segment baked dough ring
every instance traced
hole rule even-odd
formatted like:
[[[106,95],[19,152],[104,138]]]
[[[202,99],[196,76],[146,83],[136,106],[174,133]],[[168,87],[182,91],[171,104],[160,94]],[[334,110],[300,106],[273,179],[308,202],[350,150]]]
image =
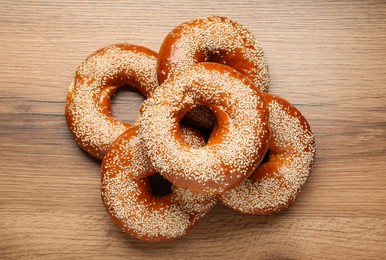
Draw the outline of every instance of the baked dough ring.
[[[159,51],[158,66],[158,79],[161,85],[169,75],[188,68],[194,64],[206,61],[216,62],[230,66],[244,75],[251,78],[254,83],[261,91],[268,92],[269,79],[268,66],[262,49],[259,44],[255,39],[252,33],[239,23],[228,18],[216,16],[212,16],[207,18],[190,21],[182,24],[175,28],[165,39]],[[185,114],[184,122],[194,127],[199,129],[205,134],[210,133],[216,125],[216,121],[214,115],[202,105]]]
[[[261,161],[268,147],[269,130],[267,126],[268,113],[261,93],[248,78],[231,68],[221,64],[204,62],[194,65],[187,70],[173,75],[163,84],[156,89],[151,97],[142,104],[139,123],[141,140],[155,169],[176,186],[198,192],[209,194],[218,194],[234,187],[251,174]],[[200,148],[193,148],[185,145],[179,132],[179,122],[186,112],[198,105],[204,105],[211,109],[217,117],[218,125],[214,130],[209,138],[207,145]]]
[[[297,109],[287,101],[279,97],[264,92],[264,96],[269,110],[269,124],[271,132],[271,139],[269,143],[269,157],[267,162],[260,165],[252,175],[234,189],[228,191],[218,197],[224,204],[242,213],[253,214],[265,214],[274,213],[288,207],[295,199],[310,173],[314,161],[315,151],[315,143],[313,134],[307,121]]]
[[[178,237],[185,234],[193,225],[209,211],[216,202],[216,196],[197,194],[181,188],[173,187],[171,193],[162,197],[153,196],[149,182],[149,177],[156,173],[147,158],[146,154],[140,144],[138,133],[138,127],[136,126],[127,131],[114,141],[103,160],[102,167],[102,199],[106,209],[116,224],[125,232],[139,239],[147,241],[160,241]],[[199,147],[205,144],[204,139],[196,131],[182,126],[181,133],[187,145]]]
[[[122,122],[114,118],[111,114],[110,98],[117,89],[125,84],[130,85],[136,88],[147,98],[158,85],[156,70],[157,54],[154,52],[144,47],[125,44],[117,44],[98,50],[91,55],[80,65],[75,74],[75,78],[69,89],[65,111],[67,123],[76,140],[80,147],[93,156],[97,158],[102,159],[107,149],[116,138],[132,125]]]
[[[162,84],[170,75],[182,70],[187,69],[194,64],[207,61],[220,63],[231,67],[250,78],[259,89],[264,92],[268,91],[269,79],[268,66],[265,59],[262,48],[251,32],[239,23],[228,18],[216,16],[212,16],[207,18],[190,21],[182,24],[171,31],[164,40],[159,52],[158,67],[157,71],[159,83]]]

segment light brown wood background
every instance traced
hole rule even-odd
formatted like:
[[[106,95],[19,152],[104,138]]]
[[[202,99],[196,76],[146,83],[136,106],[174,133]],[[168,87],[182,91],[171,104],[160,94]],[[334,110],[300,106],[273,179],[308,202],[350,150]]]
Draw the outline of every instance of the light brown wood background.
[[[0,259],[82,258],[105,259],[116,258],[139,259],[145,258],[262,259],[349,258],[386,258],[386,1],[258,1],[145,1],[7,1],[1,0],[0,5]],[[101,203],[99,191],[99,163],[81,151],[72,138],[63,115],[67,88],[78,65],[85,57],[97,49],[113,43],[125,42],[142,45],[157,50],[168,32],[181,22],[213,14],[227,16],[239,21],[252,31],[262,44],[269,62],[272,81],[270,91],[287,99],[297,106],[308,119],[315,133],[317,144],[317,158],[311,175],[295,204],[283,213],[263,217],[241,215],[219,204],[185,237],[168,242],[152,244],[142,242],[129,237],[113,224]],[[114,100],[114,112],[118,118],[130,121],[135,120],[142,97],[129,91],[122,91]]]

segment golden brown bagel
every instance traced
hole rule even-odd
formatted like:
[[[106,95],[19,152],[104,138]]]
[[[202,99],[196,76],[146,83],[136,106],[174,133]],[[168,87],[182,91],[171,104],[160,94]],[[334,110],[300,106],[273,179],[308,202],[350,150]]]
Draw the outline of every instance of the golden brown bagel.
[[[107,149],[114,140],[121,134],[130,127],[130,124],[122,122],[114,118],[111,114],[110,98],[117,89],[125,84],[135,87],[147,98],[158,85],[156,71],[157,54],[149,49],[139,46],[124,44],[117,44],[98,50],[88,57],[79,67],[76,71],[74,80],[69,89],[65,111],[67,123],[75,139],[82,149],[97,158],[102,159]]]
[[[307,121],[302,115],[301,112],[287,101],[279,97],[266,93],[262,93],[265,99],[269,110],[269,125],[271,132],[271,138],[269,144],[269,156],[268,161],[260,165],[251,176],[235,188],[224,193],[218,197],[224,204],[242,213],[253,214],[265,214],[274,213],[288,207],[295,199],[310,173],[313,164],[315,153],[315,143],[313,134]]]
[[[164,82],[169,75],[185,69],[196,63],[205,62],[209,61],[223,64],[233,68],[252,80],[255,85],[262,91],[268,91],[269,79],[268,66],[262,49],[259,44],[255,39],[252,33],[239,23],[228,18],[216,16],[212,16],[203,19],[199,19],[187,22],[180,25],[167,35],[161,47],[159,52],[157,73],[160,84]],[[202,106],[198,106],[185,114],[184,122],[203,131],[203,133],[210,133],[216,125],[216,121],[214,116],[209,110]]]
[[[162,197],[158,197],[153,194],[149,182],[149,177],[157,173],[148,160],[146,154],[140,144],[138,133],[138,127],[134,126],[121,135],[111,146],[103,160],[102,167],[102,186],[101,191],[103,203],[114,222],[125,232],[139,239],[146,241],[160,241],[178,237],[185,234],[193,225],[209,211],[216,202],[215,196],[199,194],[194,193],[184,189],[172,187],[170,193]],[[192,146],[199,147],[205,144],[203,137],[199,135],[197,131],[185,127],[181,127],[181,134],[187,145]]]
[[[141,140],[155,169],[176,186],[198,192],[209,194],[218,194],[234,187],[251,174],[260,162],[267,149],[269,133],[267,122],[268,113],[261,93],[251,81],[230,67],[221,64],[204,62],[192,66],[188,69],[173,75],[153,92],[152,96],[142,104],[139,123]],[[218,124],[210,136],[206,146],[199,148],[193,148],[185,145],[179,133],[179,122],[185,113],[198,105],[204,105],[213,111],[217,118]]]
[[[255,85],[262,91],[268,91],[269,79],[268,67],[262,49],[252,33],[239,23],[228,18],[216,16],[191,21],[181,24],[170,32],[164,40],[159,52],[158,65],[158,80],[161,85],[170,75],[186,69],[197,63],[204,62],[214,62],[223,64],[233,68],[252,80]]]

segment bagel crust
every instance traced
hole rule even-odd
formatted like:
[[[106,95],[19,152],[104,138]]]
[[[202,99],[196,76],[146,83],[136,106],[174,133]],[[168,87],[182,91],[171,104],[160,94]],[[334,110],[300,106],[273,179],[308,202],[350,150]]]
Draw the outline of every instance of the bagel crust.
[[[142,146],[141,147],[138,135],[138,127],[134,126],[121,135],[111,146],[103,160],[101,174],[102,181],[101,192],[102,200],[108,213],[116,224],[125,232],[136,238],[146,241],[162,241],[178,237],[187,233],[190,228],[210,210],[216,202],[216,197],[212,195],[208,195],[198,194],[181,188],[173,187],[171,193],[161,197],[154,196],[151,191],[148,177],[157,173],[150,163]],[[205,144],[203,137],[196,131],[189,128],[181,127],[181,135],[188,146],[199,147]]]
[[[79,67],[76,71],[74,80],[69,89],[67,99],[65,110],[65,114],[68,126],[80,147],[91,155],[97,158],[102,159],[107,149],[114,140],[132,125],[118,120],[112,116],[111,111],[110,98],[118,88],[126,84],[135,87],[147,98],[158,85],[156,72],[157,54],[154,52],[144,47],[125,44],[117,44],[98,50],[88,57]]]
[[[204,62],[193,66],[172,76],[163,84],[154,91],[152,96],[144,102],[141,108],[139,123],[141,140],[155,169],[162,175],[176,186],[198,192],[209,194],[218,194],[234,187],[251,174],[260,162],[268,147],[269,133],[267,122],[268,113],[261,93],[248,78],[231,68],[220,64]],[[179,133],[179,122],[185,113],[198,105],[204,105],[214,112],[218,123],[209,138],[208,142],[204,147],[196,148],[185,145]]]
[[[218,196],[219,200],[226,205],[242,213],[249,214],[268,214],[277,212],[289,206],[295,199],[310,173],[314,161],[315,153],[315,142],[313,134],[307,120],[302,116],[301,112],[287,101],[279,97],[270,94],[264,93],[264,97],[267,103],[270,115],[269,120],[269,125],[271,132],[271,139],[269,143],[269,157],[267,162],[260,165],[251,176],[235,188],[224,193]]]

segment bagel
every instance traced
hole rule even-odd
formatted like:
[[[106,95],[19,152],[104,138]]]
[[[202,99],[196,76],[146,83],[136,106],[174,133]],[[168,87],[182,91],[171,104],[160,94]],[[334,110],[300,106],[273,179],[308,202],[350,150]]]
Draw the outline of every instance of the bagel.
[[[156,196],[151,186],[151,177],[156,177],[156,172],[150,163],[143,148],[140,144],[138,133],[138,127],[134,126],[125,132],[116,140],[112,144],[102,162],[101,186],[101,197],[107,211],[115,223],[125,232],[136,238],[146,241],[162,241],[178,237],[187,233],[193,225],[207,213],[216,202],[216,196],[197,194],[190,191],[172,186],[170,191],[160,196]],[[181,127],[181,135],[188,146],[199,147],[205,144],[203,137],[196,131],[189,128]]]
[[[117,44],[99,50],[90,55],[79,67],[76,71],[74,80],[69,89],[67,99],[65,110],[66,121],[76,141],[80,147],[91,155],[97,158],[102,159],[107,149],[114,140],[132,125],[118,120],[112,116],[111,111],[110,99],[116,90],[125,84],[135,87],[147,98],[158,85],[156,72],[157,54],[149,49],[140,46],[124,44]]]
[[[205,194],[218,194],[234,187],[251,174],[263,158],[268,146],[269,129],[267,123],[268,114],[262,94],[251,81],[230,67],[221,64],[204,62],[192,66],[188,69],[172,75],[167,81],[156,89],[151,97],[143,103],[140,112],[139,126],[141,140],[156,171],[162,175],[176,186]],[[179,129],[179,122],[185,113],[198,105],[203,105],[209,108],[216,116],[218,123],[209,138],[208,142],[204,147],[194,148],[185,145],[181,137]]]
[[[249,178],[248,178],[237,187],[218,196],[219,200],[224,204],[242,213],[249,214],[256,214],[260,215],[274,213],[286,208],[294,201],[310,173],[314,161],[315,153],[315,143],[314,136],[307,121],[300,111],[287,101],[275,95],[264,93],[264,97],[266,101],[269,112],[269,125],[271,132],[271,137],[268,150],[268,161],[260,165]]]

